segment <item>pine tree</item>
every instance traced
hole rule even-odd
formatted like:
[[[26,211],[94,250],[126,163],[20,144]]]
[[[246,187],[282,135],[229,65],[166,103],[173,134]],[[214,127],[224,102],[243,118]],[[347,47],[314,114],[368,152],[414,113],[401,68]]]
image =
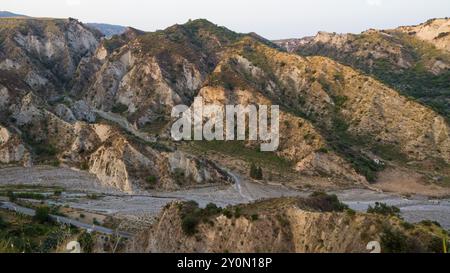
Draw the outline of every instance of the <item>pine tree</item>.
[[[257,174],[257,180],[262,180],[263,178],[263,172],[261,167],[258,167]]]
[[[257,166],[253,163],[251,164],[250,173],[250,177],[254,179],[257,179],[258,175],[258,170]]]

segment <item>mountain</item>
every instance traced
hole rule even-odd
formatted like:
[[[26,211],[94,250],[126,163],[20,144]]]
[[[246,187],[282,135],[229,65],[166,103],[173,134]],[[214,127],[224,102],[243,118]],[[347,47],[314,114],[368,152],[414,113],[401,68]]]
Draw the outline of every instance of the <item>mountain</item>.
[[[26,17],[26,16],[18,14],[12,13],[13,12],[4,11],[0,11],[0,18],[15,17]]]
[[[138,192],[150,189],[173,190],[200,185],[236,183],[236,179],[223,169],[231,169],[245,179],[252,180],[249,171],[255,162],[264,169],[263,183],[279,183],[298,189],[336,189],[360,187],[378,187],[411,194],[422,193],[425,187],[434,195],[444,195],[450,193],[450,127],[442,112],[423,105],[433,97],[425,95],[416,100],[406,96],[409,87],[401,88],[363,72],[357,66],[353,68],[331,58],[320,56],[304,56],[280,50],[279,46],[253,33],[247,34],[237,33],[202,19],[194,20],[156,32],[148,32],[127,28],[124,33],[105,39],[101,33],[73,19],[0,19],[0,54],[1,128],[0,161],[4,164],[50,164],[67,166],[88,171],[96,175],[101,182],[126,192]],[[259,142],[246,141],[212,142],[173,142],[170,137],[172,107],[179,104],[192,105],[195,97],[201,95],[207,104],[281,105],[280,148],[274,153],[259,153]],[[438,55],[429,54],[417,55],[418,49],[412,48],[411,64],[426,63],[431,70],[439,57],[446,64],[445,52],[430,45]],[[444,77],[446,71],[426,71],[422,80],[433,87],[432,93],[446,99],[446,81],[439,81],[442,85],[430,85],[438,78]],[[304,48],[315,48],[313,41],[335,39],[337,44],[345,43],[339,35],[323,35],[304,44]],[[406,187],[397,176],[417,177]],[[399,34],[394,40],[400,43],[402,35],[425,46],[428,42]],[[385,37],[381,32],[373,37]],[[395,68],[401,61],[390,64]],[[360,61],[365,64],[367,60],[361,57]]]
[[[450,56],[449,45],[450,19],[444,18],[442,19],[432,19],[425,23],[416,26],[402,27],[390,30],[376,30],[372,29],[359,34],[341,34],[320,32],[314,37],[276,41],[278,45],[283,46],[286,50],[306,56],[325,56],[362,71],[406,95],[413,98],[437,111],[448,119],[450,118]]]
[[[101,23],[87,23],[86,25],[90,27],[94,28],[98,30],[104,35],[108,38],[109,38],[115,35],[119,35],[123,33],[126,29],[126,27],[118,25],[114,25]]]
[[[0,103],[1,119],[0,163],[4,165],[19,164],[26,166],[37,164],[65,165],[89,171],[97,175],[101,181],[126,192],[132,192],[140,189],[157,188],[174,189],[191,184],[229,182],[229,177],[212,162],[167,148],[162,144],[155,143],[145,134],[132,131],[135,136],[115,125],[105,122],[98,122],[97,111],[77,94],[70,94],[75,78],[79,72],[78,67],[83,65],[95,54],[102,37],[100,33],[91,29],[74,19],[35,19],[10,18],[1,20],[0,31],[0,89],[2,94]],[[122,121],[111,113],[108,117]]]

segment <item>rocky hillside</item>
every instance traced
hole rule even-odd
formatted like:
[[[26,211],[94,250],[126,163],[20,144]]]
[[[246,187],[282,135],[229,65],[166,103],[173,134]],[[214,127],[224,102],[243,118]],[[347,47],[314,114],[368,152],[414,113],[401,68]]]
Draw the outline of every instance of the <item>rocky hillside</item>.
[[[416,26],[412,26],[400,27],[399,30],[424,41],[434,44],[437,48],[442,49],[446,51],[450,51],[450,18],[443,18],[441,19],[432,19],[422,24]]]
[[[447,166],[449,160],[449,127],[444,118],[422,105],[402,96],[398,92],[359,72],[329,59],[321,57],[302,57],[282,52],[262,44],[249,37],[245,37],[224,52],[222,60],[217,66],[200,92],[206,103],[222,104],[282,104],[281,123],[280,127],[281,141],[277,155],[293,163],[294,169],[305,174],[313,173],[332,177],[336,182],[340,179],[357,184],[376,181],[376,173],[384,168],[382,161],[400,161],[404,160],[419,161],[436,160]]]
[[[211,161],[177,152],[164,146],[149,142],[140,134],[132,135],[120,126],[97,117],[96,109],[77,94],[70,94],[73,85],[79,85],[74,79],[79,74],[79,69],[94,56],[101,42],[101,35],[75,20],[31,19],[3,18],[0,30],[1,43],[0,50],[0,83],[1,97],[0,104],[1,120],[0,163],[4,165],[19,164],[26,166],[37,164],[65,165],[89,171],[97,175],[101,182],[118,188],[126,192],[156,188],[169,190],[191,185],[213,183],[228,183],[233,181]]]
[[[115,35],[119,35],[123,33],[126,29],[126,27],[118,25],[105,24],[101,23],[87,23],[88,26],[94,28],[98,30],[104,35],[108,38],[110,38]]]
[[[149,189],[171,190],[198,185],[233,182],[219,165],[234,168],[233,161],[239,161],[238,172],[248,179],[251,163],[264,164],[265,182],[285,183],[295,187],[321,187],[325,184],[335,187],[363,187],[378,181],[379,173],[387,169],[401,170],[419,176],[422,183],[436,183],[438,192],[446,192],[450,175],[450,143],[448,122],[437,112],[403,95],[403,91],[326,57],[304,57],[280,50],[277,46],[255,34],[239,34],[204,20],[195,20],[160,31],[147,33],[129,27],[123,34],[106,39],[98,32],[73,19],[63,20],[24,18],[1,19],[0,32],[0,165],[19,164],[26,166],[33,164],[47,164],[69,166],[92,172],[104,183],[128,192]],[[280,148],[274,153],[259,153],[259,142],[193,143],[174,143],[169,136],[171,107],[178,104],[191,105],[197,95],[202,95],[206,104],[280,105],[281,112],[280,133]],[[445,68],[424,77],[443,77]],[[437,62],[436,56],[424,55],[424,60]],[[339,44],[342,38],[332,36]],[[385,37],[382,31],[375,36]],[[397,60],[389,55],[388,61]],[[371,58],[361,57],[364,62]],[[217,151],[221,156],[212,156]]]
[[[392,215],[357,213],[347,209],[333,196],[317,193],[306,199],[289,198],[260,201],[252,204],[221,209],[211,204],[202,210],[196,203],[171,203],[161,213],[156,223],[150,228],[139,235],[128,247],[129,252],[172,253],[222,253],[226,252],[241,253],[340,253],[350,252],[363,253],[370,252],[365,248],[370,241],[380,241],[382,252],[442,252],[442,229],[432,224],[411,225]]]
[[[11,12],[5,11],[0,11],[0,18],[13,17],[25,17],[24,15],[16,14]]]
[[[450,42],[450,19],[433,19],[423,24],[389,30],[376,30],[372,29],[359,34],[342,34],[319,32],[316,36],[302,39],[283,40],[275,42],[290,52],[294,52],[306,56],[325,56],[333,59],[362,71],[374,77],[399,91],[404,95],[414,98],[442,114],[448,119],[450,115],[450,103],[449,99],[450,89],[450,54],[449,50]]]

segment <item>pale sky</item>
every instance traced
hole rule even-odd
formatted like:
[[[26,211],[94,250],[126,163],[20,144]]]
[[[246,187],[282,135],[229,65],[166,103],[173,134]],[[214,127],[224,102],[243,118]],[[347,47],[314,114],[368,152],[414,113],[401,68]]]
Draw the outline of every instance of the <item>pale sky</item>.
[[[183,23],[190,19],[204,18],[238,32],[255,32],[269,39],[291,38],[314,35],[320,30],[339,33],[350,32],[358,33],[369,28],[385,29],[405,25],[417,24],[436,17],[450,17],[450,0],[0,0],[0,9],[31,16],[42,17],[71,17],[79,19],[84,22],[96,22],[125,25],[148,31],[162,29],[177,23]]]

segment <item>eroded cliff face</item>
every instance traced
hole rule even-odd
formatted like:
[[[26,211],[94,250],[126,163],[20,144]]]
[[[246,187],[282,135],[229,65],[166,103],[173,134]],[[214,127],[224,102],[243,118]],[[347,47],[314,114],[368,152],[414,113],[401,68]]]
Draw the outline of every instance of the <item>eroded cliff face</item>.
[[[440,19],[432,19],[422,24],[414,26],[409,26],[401,27],[398,29],[409,34],[409,35],[417,37],[422,40],[429,42],[433,44],[438,48],[448,51],[450,51],[450,18],[442,18]]]
[[[76,20],[26,19],[6,19],[0,28],[0,123],[13,136],[2,142],[3,163],[63,165],[82,169],[96,174],[102,182],[128,192],[145,189],[159,189],[170,190],[210,183],[229,183],[230,179],[216,163],[209,161],[209,153],[197,154],[171,141],[169,135],[172,106],[179,104],[191,105],[196,96],[202,96],[206,104],[280,105],[280,145],[278,150],[268,156],[288,167],[277,171],[306,177],[318,177],[339,185],[366,186],[377,179],[376,173],[391,163],[396,167],[400,162],[404,168],[415,171],[427,162],[426,179],[438,176],[445,180],[449,175],[450,151],[448,123],[443,116],[374,79],[326,57],[305,57],[281,51],[268,41],[254,34],[246,35],[238,34],[203,20],[197,20],[152,33],[129,29],[121,35],[105,39]],[[405,71],[422,62],[430,73],[441,78],[445,73],[446,54],[422,54],[418,60],[411,46],[419,40],[402,31],[380,31],[370,30],[358,36],[321,33],[298,43],[299,47],[317,55],[316,45],[320,43],[340,56],[375,64],[375,60],[387,59]],[[246,141],[242,146],[254,153],[261,142]],[[437,70],[433,63],[439,59],[445,64]],[[244,158],[235,158],[248,165],[251,160]],[[429,44],[424,37],[417,45]],[[438,164],[440,168],[431,170],[431,164]],[[415,165],[405,165],[411,162],[420,162]]]
[[[31,157],[29,152],[25,145],[22,142],[19,136],[13,133],[5,127],[0,126],[0,163],[8,165],[11,164],[18,164],[22,165],[26,167],[31,165]]]
[[[449,127],[445,119],[421,104],[402,96],[397,92],[376,80],[361,74],[355,70],[324,57],[302,57],[291,54],[284,53],[256,42],[249,38],[244,38],[231,49],[224,53],[223,58],[199,93],[205,100],[205,104],[239,104],[282,105],[280,128],[281,144],[277,154],[293,162],[297,171],[326,174],[335,179],[340,177],[357,183],[364,183],[365,179],[351,170],[356,166],[349,166],[349,153],[365,161],[370,160],[374,166],[382,164],[378,156],[385,157],[377,146],[394,147],[405,159],[421,161],[432,158],[450,163],[449,136]],[[365,151],[374,151],[377,156]],[[365,173],[366,178],[371,178]]]
[[[15,74],[32,89],[46,96],[53,97],[61,93],[67,84],[72,78],[81,59],[90,55],[96,50],[101,35],[92,31],[83,26],[80,22],[72,19],[63,20],[51,19],[9,18],[3,18],[0,30],[0,35],[2,38],[2,44],[0,56],[0,68]]]
[[[245,206],[239,206],[239,216],[233,215],[237,208],[226,208],[232,213],[216,213],[200,223],[193,234],[186,234],[187,223],[182,211],[186,205],[182,203],[172,203],[165,208],[154,225],[147,230],[142,232],[128,246],[128,252],[175,253],[222,253],[226,252],[239,253],[369,253],[366,247],[369,242],[374,241],[382,242],[382,250],[389,253],[389,247],[384,245],[383,237],[387,230],[396,230],[408,238],[420,238],[422,246],[416,245],[417,249],[407,249],[403,251],[440,251],[431,247],[434,238],[439,240],[439,230],[424,230],[418,225],[407,231],[402,226],[402,221],[397,218],[378,215],[331,211],[325,211],[306,206],[304,200],[288,199],[275,199],[262,201]]]
[[[376,30],[372,29],[358,34],[341,34],[320,32],[314,37],[299,39],[275,41],[281,46],[294,53],[307,56],[325,56],[363,71],[394,88],[403,94],[414,98],[437,111],[448,118],[450,114],[449,109],[450,102],[447,95],[450,88],[448,81],[450,70],[450,57],[448,49],[450,45],[449,26],[450,19],[432,19],[425,23],[415,26],[407,26],[389,30]]]
[[[118,112],[127,117],[130,122],[141,128],[156,122],[168,122],[171,110],[174,105],[191,103],[201,87],[207,75],[214,67],[219,57],[219,52],[227,45],[236,40],[239,35],[225,29],[220,34],[216,32],[218,27],[204,20],[197,20],[186,24],[174,26],[158,33],[145,33],[130,29],[122,35],[103,41],[92,60],[80,66],[79,71],[86,74],[85,78],[89,79],[88,83],[84,88],[85,98],[90,104],[102,110]],[[81,87],[75,86],[76,90]]]

